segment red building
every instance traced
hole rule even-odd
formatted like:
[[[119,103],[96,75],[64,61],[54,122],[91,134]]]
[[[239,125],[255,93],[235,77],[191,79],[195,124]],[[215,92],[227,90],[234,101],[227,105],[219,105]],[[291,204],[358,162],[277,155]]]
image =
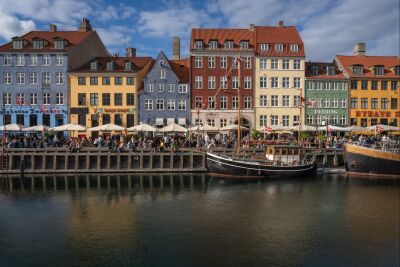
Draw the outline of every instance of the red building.
[[[240,66],[240,83],[241,87],[240,104],[242,124],[253,129],[254,115],[254,57],[255,49],[254,38],[255,34],[254,29],[254,25],[250,25],[250,29],[192,29],[190,44],[190,66],[191,88],[191,111],[192,125],[200,122],[218,127],[222,127],[230,124],[237,123],[237,109],[239,108],[238,93],[238,70],[235,63],[238,57],[241,57]]]

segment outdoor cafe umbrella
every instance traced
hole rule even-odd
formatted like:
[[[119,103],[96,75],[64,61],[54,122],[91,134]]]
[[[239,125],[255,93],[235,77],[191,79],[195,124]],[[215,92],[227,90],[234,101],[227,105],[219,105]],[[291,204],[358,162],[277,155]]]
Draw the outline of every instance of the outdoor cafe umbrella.
[[[381,124],[376,125],[367,127],[366,127],[367,129],[373,131],[375,130],[379,132],[388,131],[400,131],[400,128],[398,127],[387,125]]]
[[[78,124],[71,123],[69,124],[63,125],[52,128],[51,127],[51,131],[60,131],[58,132],[65,131],[85,131],[87,130],[86,126],[85,126]]]
[[[23,125],[17,124],[7,124],[9,125],[4,125],[0,126],[0,131],[14,131],[18,132],[25,128]]]
[[[228,125],[224,127],[220,128],[220,131],[226,131],[233,130],[237,130],[239,126],[236,124],[230,124],[232,125]],[[241,126],[240,125],[240,130],[250,130],[247,127]]]
[[[95,127],[89,128],[88,131],[119,131],[123,131],[126,129],[123,127],[118,125],[112,124],[104,124],[106,125],[102,125]]]
[[[156,128],[153,127],[145,123],[143,123],[126,129],[127,131],[128,132],[153,132],[157,131]]]
[[[368,131],[370,130],[364,127],[361,127],[353,125],[351,126],[343,128],[347,130],[347,131],[354,132],[359,132]]]
[[[345,132],[349,132],[350,130],[345,127],[341,127],[332,125],[327,125],[329,126],[322,126],[318,127],[318,130],[321,131],[326,131],[330,132],[335,131]]]
[[[313,126],[307,125],[301,125],[300,130],[305,132],[310,131],[317,131],[317,128]],[[295,126],[291,127],[292,130],[297,131],[299,130],[299,126]]]
[[[22,130],[22,131],[27,132],[42,132],[49,131],[51,128],[45,125],[36,125],[38,126],[27,127],[23,129]]]
[[[203,124],[205,125],[197,125],[193,127],[190,128],[192,132],[198,131],[215,132],[219,131],[218,130],[218,128],[207,124]]]
[[[184,132],[184,133],[188,131],[187,129],[177,124],[173,123],[171,124],[170,124],[158,130],[158,132]]]
[[[263,126],[258,128],[258,130],[262,132],[269,133],[274,131],[275,132],[279,132],[292,131],[291,127],[287,126],[273,125],[269,125],[271,126]]]

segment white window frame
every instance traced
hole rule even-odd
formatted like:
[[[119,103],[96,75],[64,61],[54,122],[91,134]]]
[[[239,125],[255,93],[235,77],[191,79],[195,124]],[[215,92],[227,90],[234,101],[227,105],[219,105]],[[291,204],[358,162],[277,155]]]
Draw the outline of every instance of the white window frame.
[[[287,70],[291,69],[290,68],[290,60],[288,59],[283,59],[282,62],[282,69]]]
[[[175,110],[175,99],[167,99],[167,110]]]
[[[264,70],[267,69],[267,64],[268,60],[265,58],[260,58],[259,65],[260,69]]]
[[[30,75],[30,84],[38,84],[38,73],[34,72],[31,72]]]
[[[178,102],[178,110],[186,110],[186,99],[179,99]]]
[[[59,105],[64,105],[64,94],[62,92],[58,92],[57,94],[56,92],[56,103],[54,104]]]
[[[220,88],[222,89],[226,89],[228,88],[228,84],[227,77],[225,76],[220,76]]]
[[[195,56],[195,68],[202,68],[203,66],[202,61],[203,63],[202,57],[200,56]]]
[[[159,70],[159,78],[162,79],[166,79],[166,71],[164,70]]]
[[[57,72],[56,75],[56,84],[60,85],[63,84],[64,79],[63,78],[63,73],[61,73]]]
[[[215,56],[209,56],[208,59],[208,68],[213,69],[216,67],[216,60]]]
[[[21,72],[19,72],[18,71],[17,76],[16,84],[21,84],[19,85],[24,84],[25,84],[25,73]]]
[[[260,107],[268,107],[268,96],[266,95],[260,95],[260,99],[259,103]]]
[[[290,78],[288,77],[282,77],[282,88],[290,88]]]
[[[289,107],[290,105],[290,96],[288,95],[282,95],[282,107]]]
[[[25,55],[18,54],[16,60],[16,66],[25,66]]]
[[[178,89],[178,93],[187,93],[188,91],[188,85],[186,84],[179,84]]]
[[[264,44],[260,44],[260,47],[261,51],[268,51],[269,47],[269,45],[267,44],[262,43]]]
[[[220,109],[227,109],[228,102],[228,98],[225,96],[221,96],[220,99]]]
[[[251,89],[252,87],[252,81],[251,76],[245,76],[244,79],[244,89]]]
[[[223,69],[227,69],[227,58],[226,56],[222,56],[221,58],[220,56],[220,68]]]
[[[164,99],[156,99],[156,110],[164,110]]]
[[[36,93],[31,93],[30,96],[30,104],[33,105],[37,105],[38,103],[38,94]]]
[[[4,72],[3,75],[3,83],[6,84],[12,84],[12,73],[6,72]]]
[[[56,66],[63,66],[64,62],[64,60],[63,55],[57,54],[56,57]]]
[[[43,62],[43,66],[50,66],[51,64],[51,56],[47,54],[44,54],[42,58]]]
[[[3,101],[4,105],[11,105],[12,103],[11,97],[11,93],[3,93]]]
[[[43,93],[43,105],[50,105],[51,101],[51,94],[49,93]]]
[[[154,92],[154,84],[148,84],[147,87],[147,91],[150,92]]]
[[[232,89],[238,89],[239,87],[239,81],[238,76],[233,76],[231,77],[232,79]]]
[[[244,99],[244,109],[252,109],[252,97],[248,96],[245,96]]]
[[[271,98],[271,107],[279,107],[279,96],[277,95],[272,95]]]
[[[12,66],[12,56],[9,54],[5,54],[3,60],[3,66]]]
[[[208,89],[216,89],[216,77],[214,76],[208,76]]]
[[[278,59],[271,59],[271,69],[274,70],[278,70],[279,68]]]
[[[145,110],[153,110],[153,99],[145,99]]]
[[[203,76],[195,76],[195,89],[203,89]]]

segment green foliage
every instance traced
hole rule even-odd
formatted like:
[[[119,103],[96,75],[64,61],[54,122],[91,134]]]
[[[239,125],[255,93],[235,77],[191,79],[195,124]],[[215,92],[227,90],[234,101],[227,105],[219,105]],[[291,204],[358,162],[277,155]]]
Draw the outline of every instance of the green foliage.
[[[263,133],[255,129],[253,129],[252,132],[252,138],[255,139],[259,139],[259,138],[262,134]]]

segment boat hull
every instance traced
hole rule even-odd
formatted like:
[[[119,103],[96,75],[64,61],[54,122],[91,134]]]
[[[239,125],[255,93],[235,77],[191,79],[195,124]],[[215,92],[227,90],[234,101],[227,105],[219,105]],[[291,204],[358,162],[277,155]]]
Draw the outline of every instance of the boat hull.
[[[206,161],[208,170],[211,175],[229,178],[242,179],[261,179],[271,177],[291,177],[302,176],[313,173],[317,170],[317,165],[315,162],[308,164],[288,166],[258,164],[255,162],[248,162],[237,160],[230,159],[225,157],[222,157],[212,153],[207,153],[207,157]]]
[[[345,167],[348,174],[352,176],[362,176],[366,177],[387,178],[392,178],[396,179],[400,178],[400,154],[363,147],[355,145],[347,144],[344,150],[344,157]]]

